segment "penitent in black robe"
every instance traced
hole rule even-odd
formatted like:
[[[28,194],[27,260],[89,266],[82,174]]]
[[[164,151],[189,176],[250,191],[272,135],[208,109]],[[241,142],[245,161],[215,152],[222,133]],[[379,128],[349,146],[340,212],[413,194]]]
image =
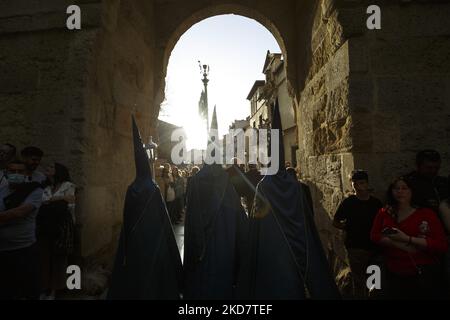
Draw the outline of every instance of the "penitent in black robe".
[[[205,166],[191,179],[188,197],[185,226],[184,270],[185,280],[185,299],[233,299],[235,282],[240,259],[240,249],[243,244],[242,239],[247,232],[248,219],[240,203],[240,199],[233,187],[225,170],[220,165],[215,164]]]
[[[254,207],[250,216],[249,239],[249,244],[240,268],[237,287],[237,296],[241,299],[256,299],[260,300],[273,299],[336,299],[340,297],[321,244],[312,216],[311,208],[307,203],[305,192],[302,187],[294,177],[286,172],[284,165],[284,151],[282,147],[282,141],[279,141],[280,149],[280,166],[276,175],[265,176],[257,186]],[[281,122],[278,105],[274,108],[273,123],[273,129],[281,129]]]
[[[173,231],[167,211],[159,189],[152,179],[148,159],[142,144],[137,127],[133,117],[133,130],[135,145],[136,179],[129,187],[126,194],[122,229],[116,256],[114,268],[107,298],[112,299],[165,299],[174,300],[180,298],[182,282],[182,267],[181,260]]]

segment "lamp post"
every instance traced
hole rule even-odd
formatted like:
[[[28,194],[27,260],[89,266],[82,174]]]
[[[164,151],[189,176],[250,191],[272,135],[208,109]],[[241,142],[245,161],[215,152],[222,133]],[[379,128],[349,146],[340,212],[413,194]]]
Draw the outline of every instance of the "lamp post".
[[[203,76],[203,77],[202,81],[204,85],[204,89],[205,95],[204,102],[206,111],[207,129],[207,134],[209,134],[209,120],[208,101],[208,97],[207,86],[209,81],[208,77],[210,68],[209,67],[207,64],[201,65],[200,61],[198,61],[199,63],[200,71]]]
[[[154,164],[157,158],[157,155],[156,150],[158,146],[157,144],[153,142],[152,137],[153,136],[150,136],[148,144],[145,144],[144,147],[146,150],[149,158],[152,171],[152,178],[154,181],[155,177],[155,173]]]

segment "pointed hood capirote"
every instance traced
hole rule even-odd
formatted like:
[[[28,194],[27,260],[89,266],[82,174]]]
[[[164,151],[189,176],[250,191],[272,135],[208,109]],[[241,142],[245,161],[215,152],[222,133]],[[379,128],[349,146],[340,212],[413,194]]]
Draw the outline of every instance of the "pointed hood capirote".
[[[125,199],[123,218],[123,223],[116,255],[114,267],[108,292],[108,299],[168,299],[172,300],[179,299],[182,288],[182,264],[174,234],[163,198],[159,188],[152,179],[148,158],[141,140],[138,128],[133,116],[132,124],[136,172],[136,178],[128,188]]]
[[[134,116],[132,116],[132,121],[133,139],[135,159],[136,175],[136,179],[152,176],[152,174],[148,160],[148,157],[143,144],[138,127],[137,126],[136,121]]]
[[[280,131],[278,140],[271,143],[278,143],[279,151],[279,165],[277,173],[273,175],[267,175],[258,183],[251,214],[246,253],[244,253],[238,278],[236,290],[238,299],[252,299],[261,300],[284,299],[289,300],[304,299],[308,297],[315,299],[340,299],[339,292],[333,278],[312,215],[311,209],[307,204],[305,193],[302,186],[293,176],[286,172],[281,119],[279,105],[277,99],[273,111],[271,129]]]
[[[216,131],[217,133],[218,128],[217,115],[216,110],[216,106],[214,106],[213,113],[207,139],[207,143],[208,147],[210,144],[217,144],[217,141],[212,141],[212,139],[211,139],[214,135],[214,131]]]
[[[213,112],[210,129],[209,130],[207,140],[207,153],[210,149],[211,153],[206,155],[208,156],[206,157],[213,157],[213,158],[217,156],[221,157],[222,155],[221,151],[221,147],[218,134],[218,124],[217,117],[216,106],[214,106]],[[205,166],[208,162],[210,161],[206,161]]]

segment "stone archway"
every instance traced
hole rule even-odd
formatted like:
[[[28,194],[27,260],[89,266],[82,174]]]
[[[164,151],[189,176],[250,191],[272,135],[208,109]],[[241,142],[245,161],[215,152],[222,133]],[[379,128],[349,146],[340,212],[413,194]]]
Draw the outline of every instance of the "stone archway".
[[[365,28],[366,6],[361,2],[351,4],[330,0],[285,1],[282,5],[273,1],[223,0],[174,1],[156,0],[150,5],[143,1],[124,2],[116,0],[116,10],[105,1],[102,12],[108,17],[106,27],[100,30],[107,36],[102,41],[111,41],[118,55],[117,68],[105,65],[105,73],[112,76],[112,96],[124,101],[124,108],[117,107],[114,127],[119,136],[127,135],[130,108],[136,103],[135,95],[143,99],[135,106],[145,136],[154,130],[160,104],[163,99],[165,75],[170,54],[180,36],[194,24],[208,17],[228,13],[238,14],[256,20],[267,28],[277,40],[286,58],[289,87],[297,105],[299,145],[297,160],[301,164],[303,177],[311,186],[316,206],[316,221],[324,243],[336,272],[341,268],[345,257],[341,236],[331,227],[331,220],[338,203],[349,189],[348,175],[354,167],[366,168],[375,176],[374,185],[381,197],[387,170],[398,172],[398,166],[394,162],[399,161],[406,167],[408,162],[399,143],[409,129],[401,125],[397,111],[386,110],[385,100],[396,102],[396,96],[409,95],[409,80],[404,82],[401,75],[388,56],[382,64],[372,50],[388,50],[400,46],[400,56],[411,64],[405,65],[404,72],[421,75],[414,70],[415,55],[409,56],[407,50],[413,43],[416,34],[422,34],[418,28],[396,35],[393,29],[396,20],[392,15],[408,20],[409,15],[420,9],[421,4],[415,4],[407,8],[394,4],[385,5],[384,12],[387,16],[385,23],[392,33],[384,32],[374,35]],[[390,80],[399,90],[386,95],[378,91],[383,86],[379,81],[380,77]],[[88,230],[85,240],[99,243],[95,224],[87,222]],[[389,128],[376,131],[375,119],[400,124],[396,129]],[[109,180],[101,183],[119,196],[124,192],[123,183],[111,189]],[[116,226],[120,225],[120,199],[110,211],[114,212]],[[129,140],[123,139],[119,154],[129,153]],[[418,149],[433,140],[425,137],[416,139]],[[440,130],[447,130],[437,111],[429,119],[438,119]],[[430,75],[442,88],[446,82],[437,77],[438,70],[433,70],[436,74]],[[125,53],[131,48],[142,51],[140,56],[130,56]],[[429,6],[428,17],[440,8]],[[114,242],[115,233],[112,227],[108,237]],[[127,165],[119,160],[116,166],[119,170]],[[383,109],[396,115],[386,116],[379,111]],[[117,30],[122,40],[111,34],[111,30]],[[122,180],[129,181],[132,174],[124,174]],[[428,41],[424,37],[420,42],[424,49]],[[137,83],[132,90],[127,89],[130,83]],[[105,107],[110,105],[108,99],[103,99]],[[441,146],[446,145],[442,139],[436,142]],[[436,48],[445,54],[445,46]],[[386,43],[375,37],[390,39]],[[99,52],[108,52],[107,45]],[[128,72],[121,69],[132,70],[132,78]],[[445,96],[445,92],[438,92],[438,96]],[[93,255],[100,247],[88,253]],[[382,145],[389,147],[387,154]],[[409,145],[406,151],[412,156]],[[433,94],[431,89],[424,94]],[[375,164],[369,159],[378,159]],[[87,207],[88,212],[96,211]],[[373,141],[390,142],[386,144]],[[95,176],[95,172],[86,176]]]
[[[24,0],[3,0],[0,5],[0,104],[5,111],[0,119],[3,140],[15,143],[19,148],[31,144],[42,146],[49,158],[61,161],[69,166],[80,189],[77,211],[82,225],[82,255],[110,263],[120,228],[124,193],[133,176],[130,116],[135,113],[145,139],[154,130],[160,104],[163,97],[165,73],[169,54],[180,35],[196,22],[210,16],[225,13],[235,13],[254,19],[271,31],[280,44],[288,61],[287,71],[291,89],[296,100],[299,148],[297,159],[302,167],[302,175],[312,187],[316,205],[316,219],[323,241],[331,256],[345,257],[341,240],[331,226],[330,221],[339,202],[349,188],[347,175],[355,167],[369,169],[378,195],[382,196],[388,178],[413,166],[414,153],[418,150],[431,147],[441,151],[443,158],[443,173],[448,172],[449,166],[450,68],[448,43],[450,2],[445,0],[428,3],[421,1],[378,1],[383,11],[383,29],[369,32],[365,24],[368,1],[306,0],[289,0],[281,2],[270,0],[103,0],[80,1],[83,17],[83,28],[79,31],[68,31],[65,25],[67,1],[41,0],[38,7]]]
[[[158,39],[156,46],[156,58],[160,66],[155,83],[155,109],[164,99],[165,77],[169,60],[171,53],[180,37],[194,25],[205,19],[219,15],[230,14],[238,15],[255,20],[269,30],[276,40],[281,50],[285,60],[285,66],[288,76],[288,87],[291,93],[294,97],[296,82],[295,76],[296,72],[296,60],[290,62],[289,57],[291,51],[295,50],[294,39],[287,39],[276,23],[258,10],[249,6],[244,5],[238,2],[231,4],[230,3],[222,4],[220,0],[217,4],[208,5],[199,9],[195,8],[190,8],[175,20],[162,27],[167,30],[162,37]]]

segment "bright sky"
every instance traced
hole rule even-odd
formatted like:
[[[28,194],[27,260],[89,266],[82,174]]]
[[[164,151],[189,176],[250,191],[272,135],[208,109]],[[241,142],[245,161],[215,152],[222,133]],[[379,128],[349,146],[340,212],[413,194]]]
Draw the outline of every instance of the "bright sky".
[[[235,15],[221,15],[206,19],[194,25],[181,37],[173,50],[169,61],[166,82],[166,100],[163,104],[159,119],[184,127],[188,137],[187,145],[188,149],[206,147],[206,128],[202,130],[202,124],[198,118],[198,103],[203,86],[198,60],[210,66],[209,82],[208,87],[209,115],[210,123],[214,106],[217,106],[218,125],[220,135],[227,134],[229,125],[235,120],[245,119],[250,113],[250,103],[246,98],[254,82],[264,78],[262,70],[267,50],[274,52],[282,52],[272,34],[262,25],[254,20]]]

